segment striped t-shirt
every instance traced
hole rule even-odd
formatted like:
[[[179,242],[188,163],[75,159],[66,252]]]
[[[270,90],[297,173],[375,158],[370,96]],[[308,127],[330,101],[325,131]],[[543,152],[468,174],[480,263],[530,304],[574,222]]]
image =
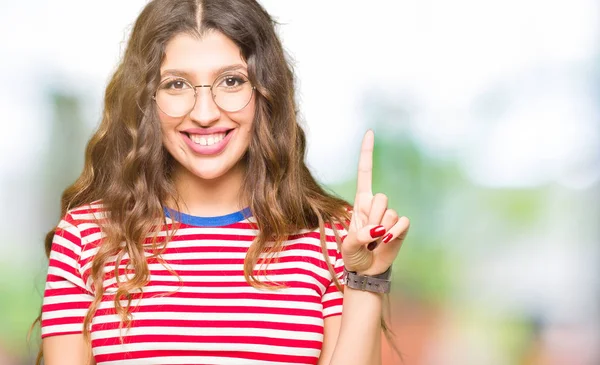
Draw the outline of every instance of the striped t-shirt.
[[[116,278],[107,278],[104,282],[105,293],[91,324],[92,351],[97,364],[287,364],[316,364],[322,347],[324,318],[342,313],[342,294],[337,289],[327,268],[320,244],[318,231],[301,231],[287,239],[277,262],[270,263],[264,276],[257,278],[283,284],[284,288],[274,290],[253,288],[244,280],[243,263],[247,250],[257,233],[247,210],[217,217],[198,217],[170,211],[182,223],[161,257],[169,268],[177,272],[182,281],[155,259],[149,261],[150,278],[141,295],[133,295],[132,310],[133,319],[130,330],[119,329],[120,319],[115,313],[113,300],[116,289]],[[82,333],[84,318],[93,298],[89,277],[92,260],[103,237],[95,217],[104,215],[100,203],[70,210],[59,224],[53,239],[42,310],[42,338],[54,335]],[[334,265],[336,274],[341,277],[343,265],[333,230],[326,226],[329,261]],[[161,236],[170,228],[173,221],[168,217]],[[105,267],[105,272],[114,272],[114,260]],[[125,276],[127,258],[120,264]],[[346,231],[339,229],[342,238]]]

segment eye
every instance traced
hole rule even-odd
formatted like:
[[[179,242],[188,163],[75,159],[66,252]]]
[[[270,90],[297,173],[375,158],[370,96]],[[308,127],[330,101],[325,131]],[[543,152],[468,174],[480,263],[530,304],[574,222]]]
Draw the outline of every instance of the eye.
[[[190,89],[191,87],[188,81],[184,79],[170,79],[163,81],[159,89],[166,90],[178,91],[183,90]]]
[[[238,78],[230,76],[231,77],[226,77],[224,80],[224,82],[227,87],[231,87],[236,86],[244,81],[239,78]]]
[[[232,74],[228,74],[220,77],[219,78],[216,86],[220,88],[231,89],[236,89],[240,87],[248,81],[243,75]]]

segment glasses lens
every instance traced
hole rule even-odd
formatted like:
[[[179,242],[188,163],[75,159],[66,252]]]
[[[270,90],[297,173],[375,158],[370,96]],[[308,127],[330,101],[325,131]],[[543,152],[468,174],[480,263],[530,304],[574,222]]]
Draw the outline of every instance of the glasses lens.
[[[251,84],[246,76],[240,73],[233,72],[224,74],[218,77],[213,84],[212,90],[215,103],[222,109],[226,111],[232,112],[241,110],[250,102],[253,91]]]
[[[155,98],[157,105],[161,111],[170,116],[175,117],[180,117],[186,115],[193,108],[195,100],[195,94],[193,86],[190,83],[183,79],[167,79],[160,84],[157,90]]]
[[[219,76],[213,84],[212,88],[213,98],[216,104],[222,109],[229,112],[234,112],[243,109],[251,100],[253,89],[247,77],[241,73],[231,72]],[[155,99],[159,109],[164,113],[173,117],[180,117],[186,115],[194,108],[196,97],[194,86],[184,79],[178,78],[164,80],[159,86],[155,95]]]

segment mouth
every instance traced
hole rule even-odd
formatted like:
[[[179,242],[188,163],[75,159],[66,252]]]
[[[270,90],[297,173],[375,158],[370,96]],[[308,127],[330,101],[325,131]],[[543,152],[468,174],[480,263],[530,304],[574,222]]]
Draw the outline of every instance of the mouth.
[[[190,141],[196,145],[201,146],[212,146],[217,145],[223,141],[229,134],[234,129],[231,129],[226,131],[217,133],[209,134],[194,134],[186,132],[180,132],[187,136]]]
[[[237,128],[227,129],[220,128],[211,133],[206,133],[206,130],[196,130],[180,131],[182,137],[185,143],[195,154],[209,156],[213,156],[221,154],[226,148],[236,132]]]

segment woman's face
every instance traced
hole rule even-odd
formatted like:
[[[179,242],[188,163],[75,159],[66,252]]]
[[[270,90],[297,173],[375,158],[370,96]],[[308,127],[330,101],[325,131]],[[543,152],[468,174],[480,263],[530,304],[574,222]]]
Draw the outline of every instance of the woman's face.
[[[217,87],[221,87],[221,92],[225,98],[231,98],[231,91],[240,85],[239,79],[228,75],[239,75],[248,76],[247,65],[241,57],[241,52],[235,43],[218,31],[210,31],[200,39],[183,33],[176,36],[166,44],[165,57],[160,69],[164,92],[167,96],[157,101],[164,146],[180,165],[199,178],[208,180],[220,178],[228,173],[237,165],[248,148],[251,136],[251,128],[255,111],[255,96],[253,91],[247,105],[240,110],[232,112],[224,110],[216,104],[208,87],[196,87],[197,96],[193,109],[183,116],[174,116],[164,105],[177,105],[172,97],[187,90],[188,96],[195,85],[212,85],[225,70],[226,79],[220,79],[219,85],[214,85],[213,91],[217,92]],[[189,86],[182,82],[188,80]]]

